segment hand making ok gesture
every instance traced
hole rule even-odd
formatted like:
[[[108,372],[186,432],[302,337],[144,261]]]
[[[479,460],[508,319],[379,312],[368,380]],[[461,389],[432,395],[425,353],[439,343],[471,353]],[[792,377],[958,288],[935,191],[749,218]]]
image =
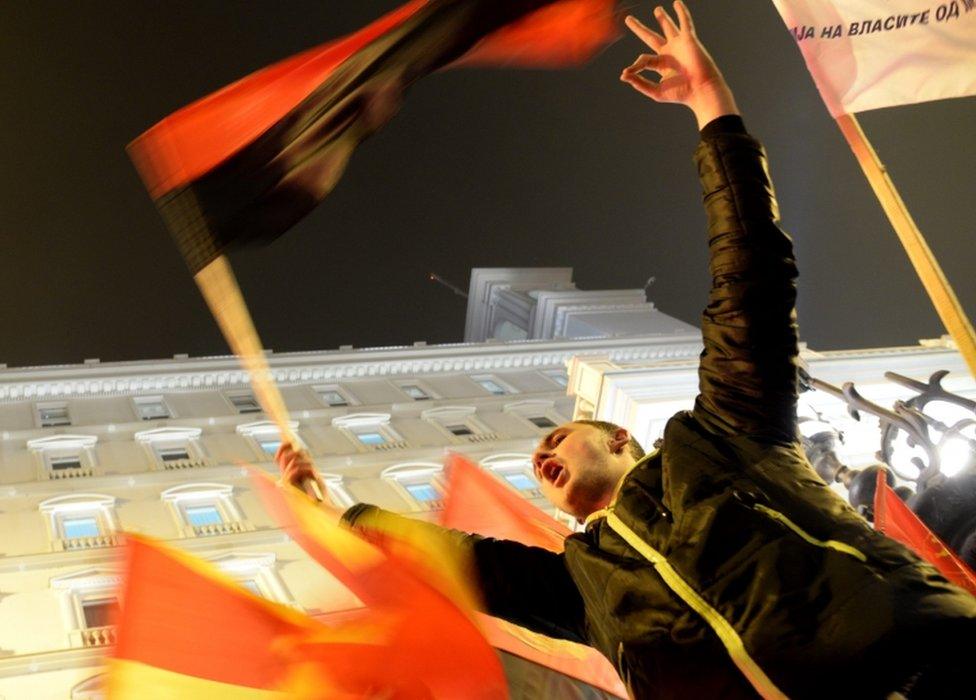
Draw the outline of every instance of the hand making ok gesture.
[[[621,80],[655,101],[684,104],[694,112],[700,128],[716,117],[728,114],[739,114],[734,98],[724,78],[712,58],[697,37],[691,15],[685,3],[679,0],[673,3],[678,20],[677,24],[662,6],[653,10],[662,33],[655,32],[633,16],[626,17],[626,26],[654,52],[642,54],[621,75]],[[646,70],[657,73],[660,80],[654,80],[643,75]]]

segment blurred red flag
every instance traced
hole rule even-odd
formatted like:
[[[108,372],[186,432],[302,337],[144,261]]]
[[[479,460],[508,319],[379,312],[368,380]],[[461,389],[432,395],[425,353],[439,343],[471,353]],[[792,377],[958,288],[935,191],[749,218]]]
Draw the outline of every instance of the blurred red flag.
[[[372,677],[399,679],[397,687],[410,689],[403,697],[470,698],[490,700],[508,698],[507,682],[499,659],[477,626],[472,610],[474,596],[467,588],[461,568],[447,559],[434,542],[401,541],[384,543],[382,551],[332,520],[303,494],[294,489],[281,489],[265,474],[252,469],[252,475],[265,506],[299,546],[334,575],[368,606],[361,622],[384,633],[381,639],[352,637],[358,649],[358,661],[346,664],[351,674],[357,662],[364,682]],[[298,648],[304,658],[333,661],[335,646],[303,642]]]
[[[874,525],[877,530],[908,547],[931,564],[950,581],[976,595],[976,574],[960,559],[953,553],[951,549],[936,536],[901,499],[887,483],[885,470],[879,470],[874,505]]]
[[[496,538],[512,540],[558,553],[563,551],[565,538],[572,533],[567,527],[523,498],[519,493],[457,454],[451,454],[447,461],[448,484],[441,524],[446,527]],[[484,615],[485,625],[489,640],[493,646],[540,664],[621,697],[627,697],[627,690],[612,665],[604,656],[591,647],[564,640],[553,639],[508,622]]]
[[[458,63],[555,67],[583,63],[616,35],[614,0],[413,0],[356,33],[296,55],[246,77],[171,114],[136,138],[127,149],[150,194],[194,275],[228,249],[278,237],[313,209],[334,187],[356,147],[392,119],[412,83],[437,70]]]

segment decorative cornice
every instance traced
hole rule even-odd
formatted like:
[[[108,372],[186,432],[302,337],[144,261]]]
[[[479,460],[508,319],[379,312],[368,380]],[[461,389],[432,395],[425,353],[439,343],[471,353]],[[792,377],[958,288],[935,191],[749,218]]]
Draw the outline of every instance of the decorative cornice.
[[[416,376],[461,372],[486,372],[519,369],[542,369],[564,366],[567,360],[578,354],[602,353],[619,362],[696,356],[701,348],[700,338],[692,334],[664,338],[657,336],[461,344],[314,353],[294,353],[268,356],[272,378],[280,385],[333,382],[369,377]],[[185,359],[0,370],[0,402],[8,402],[187,392],[206,390],[235,390],[248,388],[247,376],[233,357]]]

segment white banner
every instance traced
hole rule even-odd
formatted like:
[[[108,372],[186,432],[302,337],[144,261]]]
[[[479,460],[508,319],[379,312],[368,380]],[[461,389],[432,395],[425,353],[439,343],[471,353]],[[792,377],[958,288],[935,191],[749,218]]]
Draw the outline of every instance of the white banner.
[[[904,104],[976,94],[976,0],[772,0],[798,45],[828,109],[833,116]]]

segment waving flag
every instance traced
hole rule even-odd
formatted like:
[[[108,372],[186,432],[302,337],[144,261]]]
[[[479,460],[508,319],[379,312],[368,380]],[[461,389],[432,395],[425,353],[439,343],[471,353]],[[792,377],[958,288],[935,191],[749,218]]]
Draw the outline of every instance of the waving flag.
[[[818,88],[832,116],[886,107],[976,94],[976,0],[957,0],[941,2],[930,0],[772,0],[796,40]]]
[[[887,483],[884,470],[880,470],[878,476],[874,504],[874,523],[877,530],[908,547],[931,564],[950,581],[976,595],[976,574],[960,559],[956,556],[948,546],[937,537],[899,497]]]
[[[265,506],[299,546],[350,589],[368,607],[361,621],[368,624],[365,636],[353,636],[351,648],[358,653],[342,667],[350,673],[358,669],[361,681],[384,682],[391,687],[405,688],[403,697],[498,699],[509,697],[501,662],[477,626],[471,607],[474,597],[467,589],[461,569],[439,552],[434,542],[428,549],[403,537],[398,548],[387,543],[381,550],[333,521],[303,494],[293,489],[281,489],[265,474],[252,469],[252,475]],[[303,642],[295,647],[301,657],[333,666],[336,662],[334,646]]]
[[[419,78],[457,61],[469,64],[569,65],[588,58],[614,35],[615,0],[414,0],[351,36],[308,51],[257,72],[170,115],[131,143],[128,150],[149,192],[194,275],[231,247],[278,237],[315,207],[333,189],[356,145],[383,127],[397,111],[408,87]]]
[[[452,454],[447,461],[448,481],[444,508],[440,521],[443,526],[491,537],[513,540],[531,546],[541,547],[557,553],[563,551],[564,539],[572,533],[567,527],[527,501],[511,488],[459,455]],[[627,696],[626,689],[610,662],[593,648],[564,640],[553,639],[502,620],[484,615],[482,624],[493,646],[594,686],[622,698]]]

